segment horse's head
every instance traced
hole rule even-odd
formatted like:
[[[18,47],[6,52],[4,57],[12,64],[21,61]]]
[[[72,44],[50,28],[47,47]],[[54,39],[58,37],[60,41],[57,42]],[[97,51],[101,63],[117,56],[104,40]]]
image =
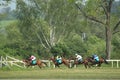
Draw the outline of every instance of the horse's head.
[[[105,58],[101,57],[100,58],[100,62],[102,63],[109,64]]]

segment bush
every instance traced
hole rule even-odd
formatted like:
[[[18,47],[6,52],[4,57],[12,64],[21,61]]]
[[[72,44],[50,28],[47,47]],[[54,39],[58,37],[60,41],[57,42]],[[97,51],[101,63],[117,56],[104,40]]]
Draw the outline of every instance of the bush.
[[[98,54],[99,56],[105,54],[105,41],[101,39],[96,36],[92,36],[88,38],[87,43],[88,47],[87,45],[87,54],[90,55],[94,54]]]

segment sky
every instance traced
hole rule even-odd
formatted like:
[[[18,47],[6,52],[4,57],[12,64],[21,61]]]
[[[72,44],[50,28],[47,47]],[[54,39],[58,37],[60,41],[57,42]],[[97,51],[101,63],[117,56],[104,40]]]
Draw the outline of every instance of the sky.
[[[16,3],[15,5],[16,0],[12,0],[8,5],[4,5],[5,1],[4,0],[0,0],[0,10],[3,8],[10,7],[12,11],[13,10],[16,8]],[[120,0],[114,0],[116,1],[120,1]],[[87,0],[85,0],[85,1],[86,1]]]
[[[15,1],[17,0],[13,0],[8,4],[6,4],[4,0],[0,0],[0,10],[2,10],[4,8],[10,7],[12,11],[13,10],[17,7],[16,6]]]
[[[16,8],[16,5],[14,0],[11,4],[8,5],[10,6],[12,10]]]

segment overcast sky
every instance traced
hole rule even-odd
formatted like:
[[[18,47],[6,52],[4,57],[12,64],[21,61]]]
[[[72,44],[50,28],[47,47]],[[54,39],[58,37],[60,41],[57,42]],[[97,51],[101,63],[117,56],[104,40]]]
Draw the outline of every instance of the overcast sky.
[[[0,0],[0,11],[3,7],[4,8],[10,7],[11,9],[12,10],[16,8],[15,0],[13,0],[8,4],[6,4],[4,0]]]
[[[16,0],[12,0],[9,5],[4,5],[4,6],[2,5],[6,2],[4,0],[0,0],[0,10],[3,8],[10,7],[11,9],[12,10],[16,8],[16,3],[15,5]],[[120,0],[116,0],[116,1],[120,1]]]

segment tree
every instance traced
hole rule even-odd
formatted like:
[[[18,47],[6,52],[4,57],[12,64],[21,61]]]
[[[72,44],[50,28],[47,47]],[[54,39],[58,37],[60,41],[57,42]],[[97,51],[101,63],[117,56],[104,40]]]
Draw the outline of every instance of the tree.
[[[75,9],[75,5],[72,4],[67,1],[55,0],[57,1],[52,0],[48,1],[49,0],[31,0],[27,2],[31,4],[27,4],[24,0],[17,0],[17,9],[18,15],[17,19],[19,19],[20,23],[20,30],[23,34],[26,39],[31,40],[34,38],[34,40],[36,40],[46,48],[50,49],[53,46],[69,35],[69,32],[73,31],[76,26],[78,26],[78,17],[76,20],[77,12],[79,12]],[[77,27],[76,29],[78,30]],[[32,32],[34,33],[31,33]]]
[[[112,5],[114,1],[115,0],[88,0],[85,4],[84,2],[84,6],[83,3],[80,3],[76,2],[75,4],[77,8],[78,8],[85,18],[90,19],[88,20],[94,21],[103,25],[105,29],[106,41],[106,55],[107,59],[110,59],[111,50],[111,46],[112,34],[119,32],[118,30],[117,30],[120,24],[120,18],[115,24],[114,22],[114,26],[110,26],[113,24],[111,24],[112,18],[110,17],[112,17],[111,13]]]

